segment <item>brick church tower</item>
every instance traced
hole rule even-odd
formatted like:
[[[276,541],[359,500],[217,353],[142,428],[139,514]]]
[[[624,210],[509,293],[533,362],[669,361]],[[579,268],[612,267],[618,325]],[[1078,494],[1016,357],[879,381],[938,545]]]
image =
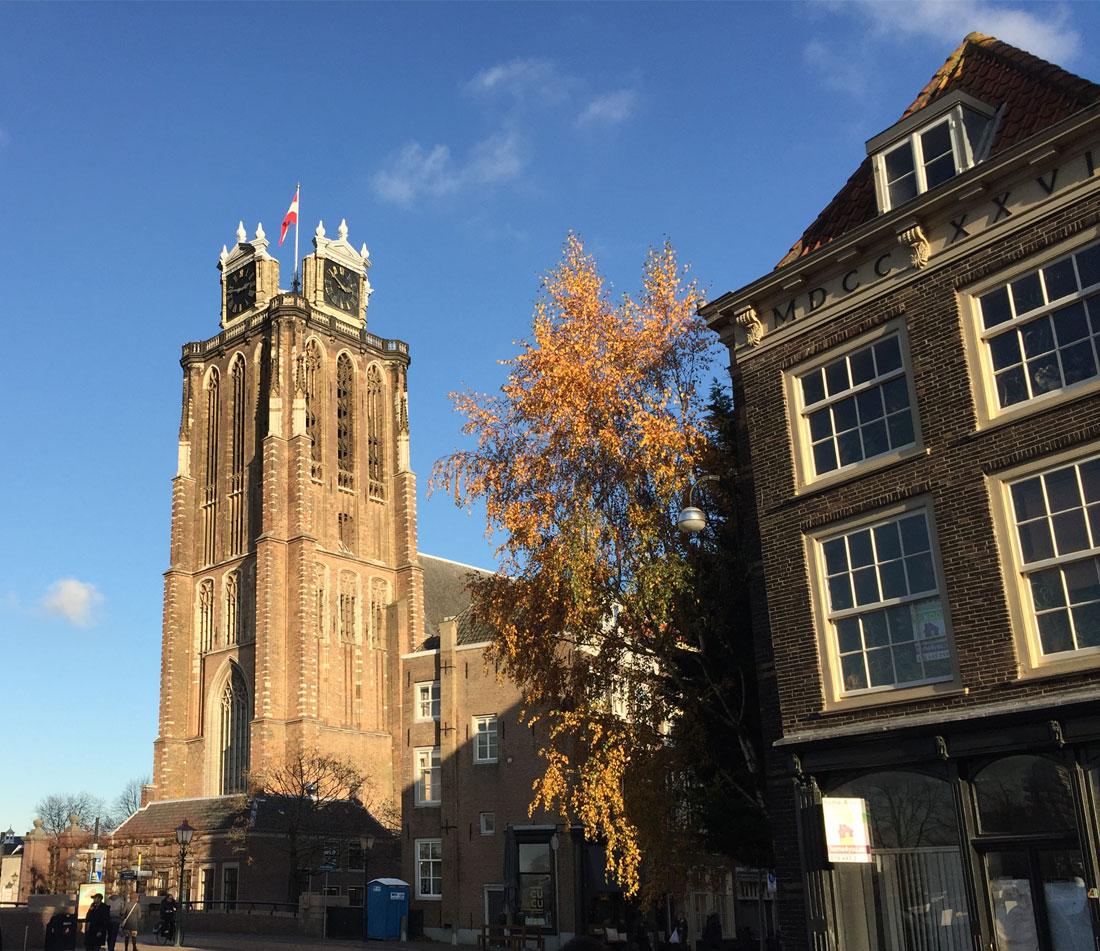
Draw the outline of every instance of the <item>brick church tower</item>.
[[[343,221],[334,240],[318,225],[313,252],[303,260],[301,289],[279,290],[279,262],[269,255],[262,225],[250,241],[241,225],[234,248],[221,253],[221,333],[182,347],[183,389],[178,471],[173,483],[170,565],[165,575],[159,734],[155,742],[152,800],[217,796],[244,790],[245,774],[277,765],[294,749],[316,750],[355,760],[390,796],[396,796],[395,737],[400,735],[399,656],[424,640],[422,575],[416,551],[415,478],[409,467],[407,400],[408,346],[367,332],[369,255],[351,246]]]

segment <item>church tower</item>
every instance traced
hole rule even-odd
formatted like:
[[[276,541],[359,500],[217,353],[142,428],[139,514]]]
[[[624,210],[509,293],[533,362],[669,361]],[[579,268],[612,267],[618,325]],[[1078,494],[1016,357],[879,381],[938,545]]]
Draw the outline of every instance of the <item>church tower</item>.
[[[395,795],[395,738],[400,732],[398,660],[424,637],[422,577],[416,550],[415,476],[410,472],[407,403],[408,345],[367,332],[369,254],[350,245],[344,221],[332,240],[320,224],[302,268],[301,291],[279,289],[279,262],[269,255],[262,225],[249,240],[242,224],[234,247],[221,252],[221,332],[182,348],[183,387],[178,469],[173,485],[170,564],[165,576],[159,733],[154,746],[153,800],[223,795],[243,791],[247,774],[276,767],[297,748],[353,759],[383,790]]]

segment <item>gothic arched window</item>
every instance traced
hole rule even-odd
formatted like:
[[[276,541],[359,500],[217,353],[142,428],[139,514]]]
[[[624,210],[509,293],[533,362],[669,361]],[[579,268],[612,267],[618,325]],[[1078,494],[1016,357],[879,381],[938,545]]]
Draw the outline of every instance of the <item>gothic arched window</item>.
[[[216,559],[216,520],[219,411],[219,376],[216,369],[212,369],[206,385],[206,437],[205,482],[203,501],[203,564],[213,564]]]
[[[367,374],[366,386],[368,489],[371,497],[384,498],[383,463],[383,385],[381,372],[377,366],[371,366]]]
[[[230,374],[232,386],[231,402],[231,439],[229,463],[229,554],[233,555],[242,553],[244,542],[244,473],[246,392],[244,356],[238,354],[231,365]]]
[[[199,594],[199,648],[202,653],[212,649],[214,640],[214,609],[215,605],[214,592],[214,583],[212,579],[207,578],[200,583]]]
[[[322,459],[321,432],[318,423],[318,414],[321,403],[321,359],[319,347],[316,341],[311,341],[306,348],[303,364],[304,377],[303,385],[306,413],[306,432],[310,439],[311,447],[311,474],[314,479],[321,479],[323,474]]]
[[[239,669],[235,665],[223,688],[220,699],[219,740],[219,792],[223,795],[245,791],[245,780],[249,764],[249,741],[250,709],[247,686]]]
[[[342,352],[337,361],[336,394],[338,487],[350,490],[354,489],[354,434],[353,417],[354,395],[354,370],[350,356]]]
[[[225,588],[225,621],[226,645],[232,645],[238,643],[239,638],[240,606],[240,588],[238,572],[234,571],[226,575]]]

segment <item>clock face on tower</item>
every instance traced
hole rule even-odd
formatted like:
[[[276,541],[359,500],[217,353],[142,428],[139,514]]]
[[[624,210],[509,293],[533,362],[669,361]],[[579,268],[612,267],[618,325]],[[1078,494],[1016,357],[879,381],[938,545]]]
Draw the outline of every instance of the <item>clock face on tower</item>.
[[[226,314],[229,319],[240,315],[254,305],[256,300],[256,266],[255,261],[251,261],[227,275],[225,281]]]
[[[350,314],[357,315],[359,310],[360,276],[353,271],[330,260],[326,260],[324,270],[324,296],[325,302]]]

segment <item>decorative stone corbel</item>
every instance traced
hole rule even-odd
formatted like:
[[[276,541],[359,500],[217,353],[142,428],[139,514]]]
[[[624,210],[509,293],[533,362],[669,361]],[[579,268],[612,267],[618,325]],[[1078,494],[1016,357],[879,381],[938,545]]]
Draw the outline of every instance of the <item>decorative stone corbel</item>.
[[[922,269],[928,264],[931,253],[931,247],[929,242],[918,223],[913,224],[898,232],[898,243],[909,248],[910,262],[915,269]]]
[[[754,308],[751,306],[735,315],[735,320],[745,333],[747,346],[756,347],[760,342],[765,329]]]

